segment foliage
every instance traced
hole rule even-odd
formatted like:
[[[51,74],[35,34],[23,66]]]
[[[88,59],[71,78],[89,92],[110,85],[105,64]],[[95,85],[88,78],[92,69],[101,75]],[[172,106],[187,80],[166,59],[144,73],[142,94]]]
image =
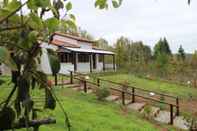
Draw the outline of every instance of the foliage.
[[[186,56],[185,57],[185,52],[182,46],[181,44],[178,50],[177,59],[180,61],[184,61]]]
[[[115,44],[114,51],[115,49],[116,55],[116,62],[119,68],[125,68],[129,70],[130,70],[130,67],[139,69],[144,67],[148,64],[151,59],[151,50],[149,46],[142,44],[144,43],[140,41],[138,42],[133,42],[127,38],[122,37],[120,38],[119,38]],[[139,66],[140,65],[142,66]]]
[[[40,57],[42,53],[40,45],[43,41],[48,41],[49,36],[53,34],[53,32],[59,30],[61,27],[64,31],[69,30],[76,30],[75,16],[69,12],[72,8],[72,2],[63,0],[28,0],[24,1],[18,0],[5,0],[1,3],[0,16],[0,62],[10,67],[12,71],[12,81],[14,86],[8,97],[4,102],[1,111],[5,111],[5,109],[9,108],[16,111],[17,117],[16,122],[22,124],[28,123],[31,119],[29,114],[34,113],[34,103],[31,97],[31,93],[35,88],[37,84],[41,88],[45,88],[45,95],[46,97],[45,108],[55,109],[55,100],[58,100],[50,88],[48,88],[47,81],[47,76],[42,71],[38,71],[38,67],[40,64]],[[59,72],[60,68],[60,63],[56,54],[52,51],[48,51],[50,63],[53,75],[55,75]],[[95,7],[106,7],[108,4],[106,0],[95,0]],[[122,1],[113,0],[112,3],[115,8],[119,6]],[[13,96],[16,96],[14,101],[15,105],[13,108],[9,106],[11,100]],[[48,12],[52,14],[52,17],[46,17]],[[23,123],[21,123],[20,118],[24,118]],[[63,14],[60,14],[60,10],[63,10]],[[34,127],[34,130],[37,130],[37,127]],[[24,7],[25,11],[28,13],[24,13]],[[64,113],[66,117],[67,117],[65,111]],[[8,122],[11,126],[12,123]],[[69,123],[67,118],[67,124]]]
[[[148,106],[145,106],[142,113],[145,118],[150,119],[151,117],[151,106],[147,105]]]
[[[106,99],[105,98],[109,96],[110,94],[110,92],[108,88],[98,88],[97,87],[96,92],[97,99],[102,101]]]
[[[155,44],[154,51],[154,57],[156,58],[158,55],[163,54],[171,55],[172,54],[167,40],[166,39],[165,37],[164,39],[160,39],[156,45]]]

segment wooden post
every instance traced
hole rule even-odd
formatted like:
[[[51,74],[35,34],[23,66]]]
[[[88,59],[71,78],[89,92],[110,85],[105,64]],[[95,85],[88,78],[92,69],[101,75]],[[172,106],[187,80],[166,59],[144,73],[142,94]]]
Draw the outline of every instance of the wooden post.
[[[176,112],[176,116],[179,116],[180,113],[179,108],[179,98],[177,96],[176,101],[176,107],[177,105],[176,110],[177,108]]]
[[[135,101],[135,88],[133,86],[132,91],[132,103],[136,102]]]
[[[102,55],[103,59],[103,71],[105,71],[105,55],[104,54]]]
[[[87,93],[87,83],[85,79],[84,82],[84,92]]]
[[[113,54],[113,70],[115,71],[116,70],[115,63],[116,63],[115,60],[115,54]]]
[[[97,86],[100,87],[100,80],[101,79],[97,78]]]
[[[76,53],[73,54],[74,67],[74,71],[77,71],[77,67],[78,59],[78,54]]]
[[[57,78],[57,74],[55,74],[54,78],[55,76],[55,85],[56,87],[58,83],[56,82],[58,81]]]
[[[90,71],[92,74],[93,64],[93,59],[92,54],[89,55],[90,65]]]
[[[173,125],[173,106],[174,105],[170,104],[170,124]]]
[[[73,73],[74,72],[70,71],[70,84],[73,84]]]

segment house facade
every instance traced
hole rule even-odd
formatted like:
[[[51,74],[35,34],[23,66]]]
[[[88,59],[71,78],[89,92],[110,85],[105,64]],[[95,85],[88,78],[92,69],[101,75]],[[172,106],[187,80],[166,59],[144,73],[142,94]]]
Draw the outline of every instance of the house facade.
[[[59,73],[64,74],[68,74],[70,70],[71,71],[84,72],[97,72],[109,70],[116,70],[115,58],[115,54],[113,52],[100,49],[94,46],[95,41],[91,41],[83,38],[70,35],[58,32],[56,32],[51,36],[49,44],[48,42],[41,42],[42,53],[40,67],[39,65],[38,70],[40,70],[47,74],[52,74],[52,73],[49,61],[47,49],[51,49],[57,52],[59,58],[61,62],[61,68]],[[6,75],[12,74],[11,73],[10,69],[3,64],[1,65],[0,66],[0,70],[1,74]],[[105,61],[107,57],[111,57],[112,61],[111,63]]]
[[[115,54],[113,52],[100,49],[94,46],[95,41],[91,41],[80,37],[70,35],[61,33],[59,32],[55,32],[51,37],[51,41],[48,43],[43,42],[41,46],[42,46],[43,55],[41,57],[41,63],[40,67],[42,71],[43,71],[47,74],[51,74],[51,70],[47,53],[47,49],[51,49],[55,50],[58,54],[59,58],[61,62],[61,68],[59,73],[64,74],[68,74],[70,70],[71,71],[84,72],[97,72],[109,70],[116,70],[115,58]],[[112,61],[110,63],[106,61],[107,56],[108,57],[112,57],[111,58]]]

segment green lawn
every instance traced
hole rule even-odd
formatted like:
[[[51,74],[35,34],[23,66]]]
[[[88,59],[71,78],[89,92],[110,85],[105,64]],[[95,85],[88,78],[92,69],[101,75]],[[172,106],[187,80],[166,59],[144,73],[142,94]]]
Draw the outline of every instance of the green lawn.
[[[56,86],[55,91],[55,92],[62,101],[63,105],[65,109],[68,113],[71,121],[72,127],[72,131],[156,131],[162,129],[160,128],[156,128],[156,126],[142,118],[139,114],[132,112],[124,113],[121,108],[121,107],[116,104],[111,103],[107,102],[101,102],[97,101],[95,96],[93,95],[87,95],[83,93],[78,93],[67,88],[61,89],[57,87]],[[40,112],[40,116],[53,116],[57,119],[57,123],[49,126],[43,126],[40,131],[61,131],[65,130],[64,122],[64,118],[63,114],[58,106],[57,107],[54,111],[45,111],[41,113]],[[2,101],[7,96],[9,91],[10,91],[10,87],[8,85],[8,78],[6,77],[0,78],[7,80],[6,84],[0,86],[1,91],[0,92],[0,101]],[[34,97],[38,97],[43,96],[42,90],[37,89],[33,94]]]
[[[107,74],[109,75],[101,75],[100,77],[105,79],[117,82],[122,82],[126,81],[130,83],[130,85],[136,86],[136,87],[150,90],[154,91],[158,91],[164,93],[170,94],[176,96],[180,96],[178,97],[186,99],[191,98],[191,96],[195,99],[197,99],[197,89],[185,86],[183,86],[175,84],[163,82],[154,80],[150,80],[142,78],[137,77],[133,75],[125,74],[115,74],[111,75]],[[98,74],[97,76],[99,76]]]

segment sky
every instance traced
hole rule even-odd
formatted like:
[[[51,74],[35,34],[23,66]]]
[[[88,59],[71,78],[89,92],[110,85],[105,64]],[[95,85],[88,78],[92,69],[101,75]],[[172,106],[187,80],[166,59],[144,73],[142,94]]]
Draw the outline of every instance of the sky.
[[[107,10],[99,10],[94,7],[94,0],[72,0],[73,6],[72,13],[76,15],[77,21],[77,25],[86,30],[90,33],[97,39],[101,37],[106,39],[109,41],[110,45],[114,44],[117,39],[121,36],[127,37],[131,40],[136,41],[142,40],[145,44],[150,46],[153,48],[156,42],[162,37],[166,37],[170,45],[172,52],[176,53],[181,44],[185,50],[185,52],[190,53],[194,52],[194,50],[197,50],[197,0],[191,0],[191,4],[190,7],[187,3],[187,0],[123,0],[122,6],[117,9],[112,8],[112,7]]]

